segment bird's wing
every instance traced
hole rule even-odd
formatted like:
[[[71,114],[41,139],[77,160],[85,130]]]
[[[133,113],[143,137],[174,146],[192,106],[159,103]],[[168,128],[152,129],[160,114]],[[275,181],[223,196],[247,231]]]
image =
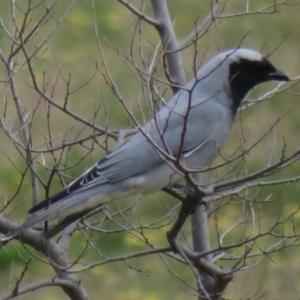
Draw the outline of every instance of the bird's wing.
[[[52,204],[57,202],[71,194],[80,192],[87,189],[109,182],[114,182],[133,176],[142,172],[161,163],[162,159],[151,145],[145,138],[138,133],[139,136],[135,136],[112,152],[105,158],[100,161],[84,173],[77,179],[71,183],[64,189],[36,205],[29,210],[29,213],[33,213]]]
[[[73,193],[77,193],[95,186],[110,182],[116,182],[147,171],[164,162],[165,160],[163,154],[158,151],[156,147],[160,148],[164,151],[176,157],[180,149],[182,153],[186,153],[200,147],[202,143],[208,139],[212,133],[222,122],[224,115],[224,106],[213,102],[208,105],[200,105],[191,109],[188,115],[188,123],[184,114],[173,112],[166,117],[164,112],[158,114],[156,120],[152,119],[144,128],[144,133],[140,132],[135,135],[129,140],[112,152],[105,158],[88,170],[80,177],[64,189],[51,197],[41,202],[29,210],[29,213],[33,213],[58,201]],[[183,145],[181,146],[183,135],[184,137]],[[144,137],[147,132],[148,138]],[[152,141],[156,146],[154,148]]]

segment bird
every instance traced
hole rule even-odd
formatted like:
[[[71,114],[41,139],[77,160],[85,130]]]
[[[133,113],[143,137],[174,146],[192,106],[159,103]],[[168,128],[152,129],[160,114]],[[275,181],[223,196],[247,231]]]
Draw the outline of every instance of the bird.
[[[242,48],[237,48],[221,52],[216,55],[205,64],[197,70],[194,77],[183,87],[143,126],[139,126],[138,132],[81,175],[62,190],[33,207],[29,211],[30,216],[16,229],[9,232],[1,241],[8,240],[44,221],[55,219],[61,220],[54,227],[44,234],[46,239],[52,238],[70,224],[78,220],[93,210],[110,201],[121,197],[137,195],[141,196],[153,193],[173,185],[184,178],[186,173],[199,171],[209,165],[219,154],[231,130],[238,109],[242,101],[255,86],[268,81],[289,81],[288,76],[282,71],[274,67],[269,60],[260,53],[254,50]]]

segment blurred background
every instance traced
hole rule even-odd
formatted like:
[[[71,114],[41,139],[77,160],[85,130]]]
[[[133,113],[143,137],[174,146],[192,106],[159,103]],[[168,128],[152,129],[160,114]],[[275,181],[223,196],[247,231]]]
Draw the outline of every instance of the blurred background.
[[[66,1],[56,1],[51,14],[46,17],[37,34],[27,45],[28,51],[38,49],[32,66],[37,83],[56,104],[65,105],[76,115],[109,130],[134,127],[134,123],[108,84],[107,69],[123,100],[141,124],[149,115],[149,94],[135,65],[142,70],[148,68],[154,56],[155,78],[167,81],[164,74],[162,51],[158,46],[159,36],[153,27],[142,22],[138,27],[136,17],[117,1]],[[124,219],[118,214],[117,221],[127,225],[129,217],[132,226],[144,225],[144,232],[119,230],[115,223],[106,220],[101,226],[102,232],[93,232],[92,237],[96,250],[87,245],[87,237],[80,233],[75,235],[69,250],[70,263],[79,260],[73,268],[92,299],[154,299],[173,299],[178,300],[195,299],[193,274],[187,266],[165,255],[160,254],[138,257],[131,260],[101,263],[105,259],[119,257],[149,249],[168,246],[165,234],[170,226],[172,214],[178,209],[179,201],[161,193],[141,199],[123,199],[108,206],[111,215],[131,205]],[[228,299],[298,299],[300,291],[297,281],[300,275],[298,237],[300,223],[299,202],[299,182],[249,189],[240,198],[228,197],[214,202],[210,208],[211,242],[213,247],[218,248],[218,237],[228,231],[223,243],[230,245],[270,229],[276,222],[283,222],[276,229],[278,233],[294,237],[283,241],[266,256],[259,255],[281,240],[270,236],[256,240],[254,244],[253,257],[248,259],[245,268],[235,274],[224,295]],[[187,78],[193,77],[193,70],[221,50],[240,46],[259,50],[292,79],[300,75],[300,34],[299,1],[289,1],[274,6],[275,1],[239,1],[227,0],[219,8],[223,17],[214,21],[216,25],[203,30],[200,40],[181,51]],[[15,76],[18,93],[30,132],[39,176],[45,185],[40,184],[40,200],[61,189],[63,184],[78,176],[116,146],[116,142],[104,135],[54,151],[42,151],[95,135],[96,131],[46,102],[35,90],[25,56],[20,52],[14,61],[18,71]],[[254,144],[265,134],[270,132],[244,159],[244,176],[278,160],[284,151],[287,155],[299,148],[299,84],[289,90],[252,106],[238,114],[235,126],[223,152],[225,157]],[[10,130],[11,136],[0,130],[1,169],[0,176],[0,196],[2,206],[13,198],[5,213],[13,221],[23,221],[31,204],[31,183],[26,160],[10,136],[22,141],[14,101],[5,83],[7,76],[5,64],[0,67],[2,103],[1,125],[6,124]],[[15,241],[0,251],[0,292],[6,292],[24,270],[24,261],[32,259],[21,284],[25,285],[37,280],[55,276],[52,268],[35,252]],[[178,40],[183,41],[210,13],[212,1],[179,0],[167,2]],[[7,58],[13,50],[9,31],[14,30],[11,1],[2,1],[1,8],[0,48],[2,56]],[[29,26],[23,29],[29,31],[45,11],[45,7],[33,5],[42,1],[17,1],[16,22],[21,28],[28,3],[32,5]],[[19,297],[18,299],[68,299],[60,288],[48,287]],[[273,180],[299,176],[299,163],[296,162],[272,175]],[[232,267],[236,255],[243,253],[245,246],[229,249],[228,256],[217,262],[224,267]],[[274,82],[256,88],[248,98],[255,99],[276,87]],[[131,4],[141,9],[145,6],[145,13],[153,17],[150,1],[131,0]],[[166,101],[173,94],[167,84],[154,81]],[[66,174],[65,178],[50,176],[54,165],[58,165]],[[206,180],[230,170],[228,166],[219,171],[208,174]],[[47,43],[39,46],[40,41],[50,33]],[[81,269],[95,262],[100,264],[92,268]],[[187,225],[186,233],[189,242],[189,229]],[[46,6],[55,1],[44,1]],[[220,157],[216,163],[224,161]],[[238,222],[237,227],[229,231]]]

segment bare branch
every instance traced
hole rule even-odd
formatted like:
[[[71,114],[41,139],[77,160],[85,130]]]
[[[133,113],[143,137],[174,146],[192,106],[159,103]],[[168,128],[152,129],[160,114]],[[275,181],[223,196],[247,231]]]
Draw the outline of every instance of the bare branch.
[[[157,21],[151,18],[144,13],[140,11],[131,4],[126,0],[116,0],[122,4],[129,10],[138,17],[149,24],[156,27],[160,25],[161,24]]]

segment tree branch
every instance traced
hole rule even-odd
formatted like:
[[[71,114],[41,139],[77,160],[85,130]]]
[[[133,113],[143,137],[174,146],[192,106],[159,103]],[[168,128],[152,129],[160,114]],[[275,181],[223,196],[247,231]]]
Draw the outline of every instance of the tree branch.
[[[181,54],[179,51],[179,44],[175,35],[169,13],[166,0],[151,0],[152,6],[156,20],[160,23],[156,27],[161,39],[165,53],[169,74],[172,84],[180,86],[184,86],[185,82],[185,76],[182,61]],[[177,92],[179,88],[173,87],[173,93]]]
[[[80,282],[76,277],[73,272],[64,270],[68,264],[68,258],[65,244],[61,245],[56,243],[51,240],[45,242],[43,238],[43,232],[39,232],[31,229],[24,232],[18,236],[18,240],[22,243],[24,243],[32,247],[36,250],[40,252],[48,259],[56,274],[59,279],[59,284],[70,299],[75,300],[88,300],[90,299],[87,294]],[[19,225],[16,223],[8,220],[4,217],[0,215],[0,232],[7,234],[11,230],[18,228]],[[28,287],[20,288],[23,294],[24,292],[31,288],[27,286]]]

